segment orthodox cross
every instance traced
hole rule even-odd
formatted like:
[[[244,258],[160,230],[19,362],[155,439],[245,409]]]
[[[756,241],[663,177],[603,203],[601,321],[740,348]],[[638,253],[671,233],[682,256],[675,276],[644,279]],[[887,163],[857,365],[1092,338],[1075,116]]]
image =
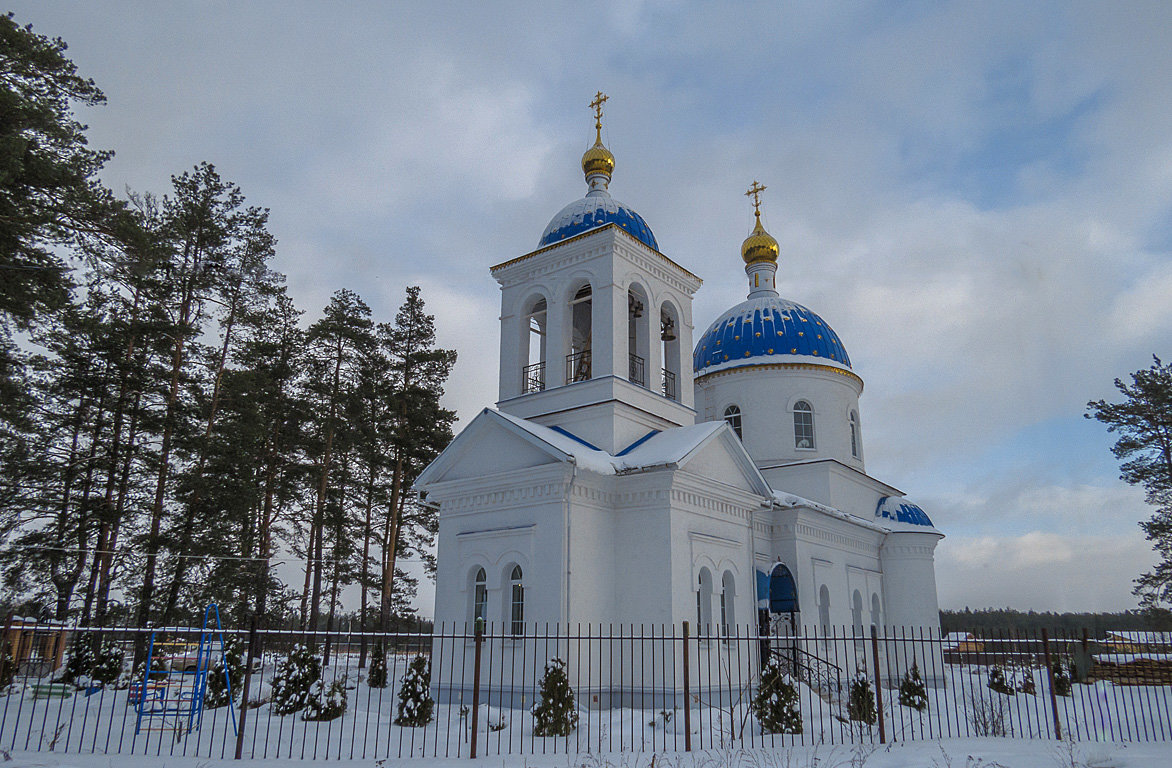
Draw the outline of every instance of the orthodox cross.
[[[601,127],[602,107],[609,97],[598,90],[594,99],[589,105],[589,106],[595,110],[596,124],[596,129],[600,131]]]
[[[764,185],[760,185],[758,181],[754,180],[751,186],[745,195],[752,198],[754,207],[755,214],[759,219],[760,194],[768,188]]]

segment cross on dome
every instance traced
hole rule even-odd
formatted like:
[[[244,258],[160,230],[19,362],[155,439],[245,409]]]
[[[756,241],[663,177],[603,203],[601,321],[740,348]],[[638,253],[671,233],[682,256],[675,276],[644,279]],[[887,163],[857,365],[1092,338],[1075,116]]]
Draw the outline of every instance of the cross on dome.
[[[615,166],[615,157],[602,143],[601,132],[602,106],[610,98],[599,90],[589,105],[594,110],[595,116],[596,140],[593,146],[586,151],[582,158],[582,167],[586,180],[592,191],[606,191]]]
[[[755,179],[745,195],[753,198],[753,203],[755,215],[759,220],[760,214],[760,193],[764,192],[767,188],[766,186],[762,185]]]

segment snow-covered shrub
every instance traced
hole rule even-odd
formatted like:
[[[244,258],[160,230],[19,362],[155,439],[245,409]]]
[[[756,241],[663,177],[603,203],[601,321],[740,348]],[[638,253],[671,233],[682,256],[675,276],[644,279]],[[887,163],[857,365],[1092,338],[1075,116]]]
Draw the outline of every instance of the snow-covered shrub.
[[[802,723],[797,686],[776,657],[770,657],[762,671],[759,687],[750,705],[764,733],[798,734],[802,732]]]
[[[321,679],[316,680],[312,685],[308,693],[305,706],[301,718],[306,721],[328,721],[341,716],[345,711],[347,704],[347,697],[345,687],[346,677],[345,676],[334,681],[327,687]]]
[[[1070,696],[1072,692],[1072,682],[1073,674],[1072,665],[1069,659],[1059,659],[1053,666],[1052,676],[1053,680],[1053,690],[1056,695],[1061,696]]]
[[[91,633],[81,633],[75,639],[59,681],[82,688],[91,684],[108,685],[117,681],[122,671],[124,655],[120,647],[110,641],[100,643],[95,651],[95,639]]]
[[[537,736],[567,736],[576,728],[579,718],[572,689],[569,684],[565,661],[555,657],[546,664],[543,676],[540,682],[539,700],[532,708],[534,723],[533,733]]]
[[[1014,695],[1016,691],[1010,680],[1005,673],[1001,666],[995,665],[989,669],[987,686],[990,690],[1007,695]]]
[[[245,670],[244,665],[242,644],[238,638],[232,638],[225,643],[222,654],[213,657],[214,661],[208,673],[205,701],[205,706],[210,709],[227,706],[229,702],[229,683],[232,701],[239,700]]]
[[[367,682],[370,687],[375,688],[384,688],[388,685],[387,662],[385,647],[381,641],[376,641],[372,648],[370,665],[367,675]]]
[[[1036,683],[1033,675],[1033,671],[1029,666],[1024,666],[1019,671],[1015,688],[1019,692],[1031,695],[1036,695]]]
[[[874,692],[869,679],[865,673],[859,672],[850,683],[847,708],[849,719],[870,725],[874,725],[877,720],[877,713]]]
[[[293,649],[287,658],[280,662],[274,671],[271,696],[272,710],[275,714],[284,715],[299,711],[306,706],[311,690],[321,679],[321,664],[315,649],[298,643]]]
[[[926,687],[918,669],[918,665],[914,661],[912,667],[904,675],[899,686],[899,704],[923,712],[928,708],[928,701]]]
[[[395,724],[402,726],[417,727],[426,725],[431,722],[434,702],[430,695],[430,660],[422,654],[413,659],[400,687]]]

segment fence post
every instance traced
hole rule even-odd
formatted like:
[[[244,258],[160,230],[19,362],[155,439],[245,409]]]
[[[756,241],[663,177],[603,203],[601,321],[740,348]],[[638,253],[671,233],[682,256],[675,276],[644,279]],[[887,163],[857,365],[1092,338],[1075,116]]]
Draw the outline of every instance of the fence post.
[[[1056,739],[1061,740],[1062,737],[1057,698],[1054,688],[1054,676],[1049,643],[1048,632],[1044,627],[1041,631],[1043,644],[1044,662],[1046,667],[1049,691],[1049,695]]]
[[[245,659],[245,672],[243,684],[238,726],[236,736],[235,760],[241,760],[244,743],[245,728],[249,698],[250,684],[252,672],[253,660],[256,656],[258,633],[258,615],[253,614],[250,621],[249,637]]]
[[[684,721],[685,729],[685,751],[691,752],[691,728],[689,662],[689,622],[685,620],[682,624],[683,650],[682,656],[683,664]]]
[[[8,672],[7,667],[9,656],[12,655],[14,668],[13,673],[14,679],[19,666],[14,653],[10,654],[10,645],[9,640],[14,614],[11,610],[6,615],[3,632],[3,636],[0,640],[0,682],[7,680],[6,676]]]
[[[875,682],[876,706],[879,729],[880,741],[881,744],[886,743],[886,738],[882,689],[882,679],[879,660],[879,650],[877,630],[877,626],[871,625],[871,638],[872,654],[875,672]]]
[[[480,680],[483,634],[483,620],[478,617],[475,624],[474,635],[474,668],[471,722],[471,733],[470,758],[475,759],[477,755],[478,733],[478,718],[480,687]]]

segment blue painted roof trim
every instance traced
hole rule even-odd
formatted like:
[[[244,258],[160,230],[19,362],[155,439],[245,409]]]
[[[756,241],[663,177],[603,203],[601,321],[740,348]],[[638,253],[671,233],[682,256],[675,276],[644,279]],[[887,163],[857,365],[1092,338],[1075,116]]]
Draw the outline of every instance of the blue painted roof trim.
[[[581,219],[576,216],[571,222],[545,233],[538,244],[540,248],[594,229],[613,223],[626,231],[652,249],[659,250],[655,236],[643,218],[636,212],[622,205],[615,206],[615,210],[610,210],[601,203],[592,210],[581,212]]]
[[[575,441],[592,450],[601,451],[601,449],[585,440],[558,426],[549,426],[550,429],[559,433]]]
[[[694,351],[693,362],[694,372],[719,364],[765,357],[804,356],[818,357],[850,367],[849,357],[837,333],[817,314],[802,306],[784,300],[757,300],[753,304],[751,316],[745,317],[749,309],[740,304],[716,321],[700,339]]]
[[[885,496],[879,500],[876,511],[876,517],[914,525],[934,527],[932,522],[924,510],[917,505],[899,497]]]
[[[660,430],[651,430],[651,431],[619,452],[616,457],[624,456],[637,448],[651,438],[660,433]]]

